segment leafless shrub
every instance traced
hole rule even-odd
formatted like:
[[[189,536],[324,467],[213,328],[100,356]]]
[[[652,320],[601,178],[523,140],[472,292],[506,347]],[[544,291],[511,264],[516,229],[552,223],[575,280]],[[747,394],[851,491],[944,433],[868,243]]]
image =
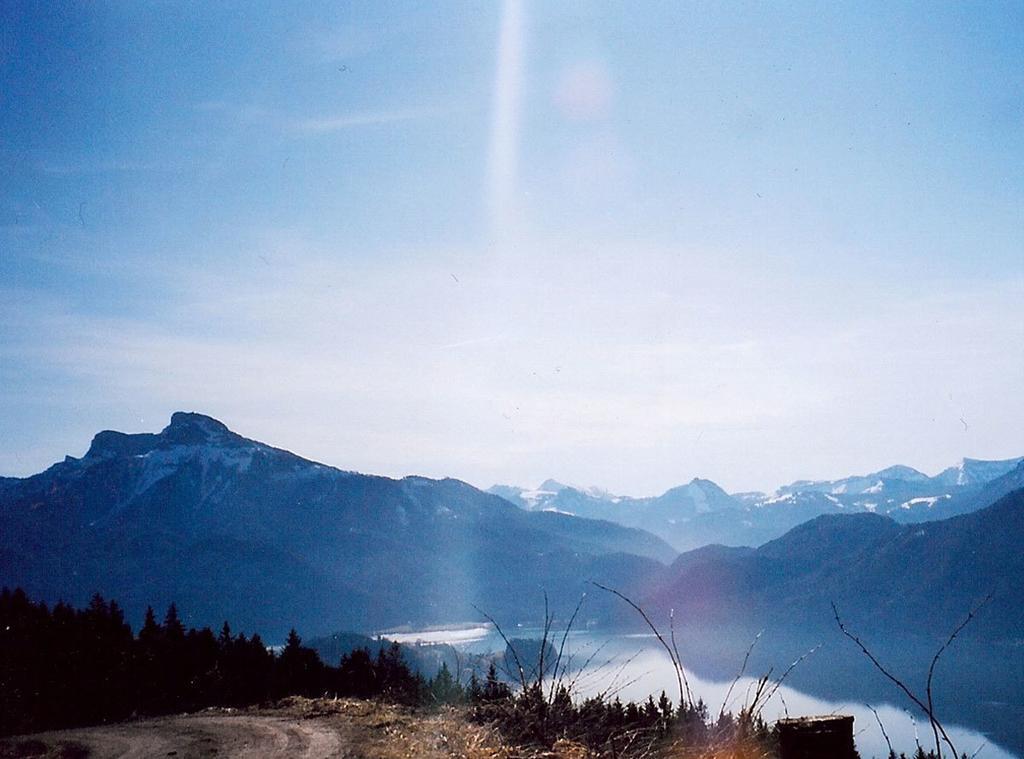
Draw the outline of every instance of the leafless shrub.
[[[937,759],[943,758],[942,744],[947,745],[953,759],[960,756],[942,724],[935,714],[932,688],[936,665],[942,655],[976,615],[994,597],[991,593],[970,610],[966,617],[953,631],[932,657],[928,671],[924,698],[919,697],[901,680],[885,667],[860,638],[849,630],[842,620],[835,602],[831,603],[835,620],[842,634],[855,643],[876,668],[905,694],[927,717],[933,734]]]

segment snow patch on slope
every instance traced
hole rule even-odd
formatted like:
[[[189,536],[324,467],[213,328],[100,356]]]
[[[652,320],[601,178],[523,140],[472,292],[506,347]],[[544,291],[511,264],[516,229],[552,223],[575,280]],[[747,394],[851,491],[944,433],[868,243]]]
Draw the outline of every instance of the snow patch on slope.
[[[236,448],[226,448],[214,445],[187,445],[163,449],[158,449],[133,457],[143,462],[143,468],[136,485],[134,495],[141,495],[162,480],[178,471],[185,464],[197,463],[201,466],[203,479],[207,477],[211,466],[217,465],[240,472],[249,471],[256,447]]]
[[[938,501],[951,498],[950,493],[938,496],[920,497],[910,499],[900,504],[900,508],[908,510],[919,504],[925,504],[927,508],[933,507]]]

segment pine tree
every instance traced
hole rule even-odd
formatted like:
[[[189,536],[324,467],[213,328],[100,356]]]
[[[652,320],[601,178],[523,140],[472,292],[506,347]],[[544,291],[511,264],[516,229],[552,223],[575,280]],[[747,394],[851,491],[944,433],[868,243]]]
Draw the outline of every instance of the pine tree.
[[[671,701],[667,696],[665,691],[663,690],[659,699],[658,706],[659,709],[662,729],[667,730],[672,723],[674,712],[673,706]]]
[[[322,694],[324,675],[323,665],[315,651],[302,645],[301,639],[294,628],[289,633],[286,644],[277,660],[276,689],[279,695],[300,695],[313,696]]]
[[[175,603],[171,602],[167,610],[164,621],[163,626],[164,633],[168,639],[173,642],[183,640],[185,633],[184,627],[179,618],[178,611]]]
[[[434,678],[428,684],[431,700],[437,704],[453,704],[461,702],[464,696],[461,685],[454,680],[446,663],[442,662],[440,669]]]
[[[138,636],[140,641],[147,644],[154,644],[160,638],[161,630],[155,619],[155,615],[152,607],[147,605],[144,622]]]
[[[609,718],[612,726],[621,726],[625,720],[625,711],[620,698],[617,695],[609,708]]]
[[[367,649],[361,648],[342,656],[339,665],[339,690],[342,694],[359,698],[369,698],[380,693],[373,662]]]
[[[498,679],[495,663],[491,662],[488,670],[482,695],[483,700],[492,702],[510,698],[512,694],[508,685]]]

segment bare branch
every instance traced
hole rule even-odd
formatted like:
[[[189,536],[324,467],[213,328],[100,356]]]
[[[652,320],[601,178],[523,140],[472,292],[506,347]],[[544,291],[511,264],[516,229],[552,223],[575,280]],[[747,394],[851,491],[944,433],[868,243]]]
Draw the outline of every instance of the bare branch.
[[[805,659],[817,651],[823,644],[819,643],[818,645],[812,648],[793,661],[778,680],[776,681],[772,690],[765,699],[766,704],[780,688],[790,673]]]
[[[476,606],[472,606],[494,625],[502,640],[506,643],[507,649],[511,651],[518,669],[519,677],[523,692],[527,690],[525,671],[517,653],[514,647],[504,633],[500,626],[494,618]]]
[[[646,671],[640,673],[635,677],[609,688],[608,690],[604,691],[599,695],[602,700],[608,700],[622,692],[625,689],[633,685],[651,673],[650,671]]]
[[[878,670],[904,692],[911,701],[920,708],[923,713],[927,716],[935,734],[936,752],[938,759],[942,758],[941,745],[939,733],[950,748],[954,757],[958,755],[944,728],[939,721],[935,718],[934,713],[930,707],[913,693],[907,686],[884,667],[859,638],[848,630],[840,618],[836,604],[832,601],[832,607],[835,619],[842,633],[856,644]]]
[[[760,712],[766,702],[766,699],[762,700],[767,689],[767,686],[774,668],[770,668],[757,682],[753,701],[745,708],[749,717],[752,719]]]
[[[926,688],[926,696],[930,712],[934,713],[932,686],[934,672],[939,659],[944,652],[953,642],[962,630],[971,622],[974,617],[993,597],[993,592],[989,594],[971,610],[966,617],[954,630],[946,641],[936,652],[931,661],[928,672]],[[955,759],[958,755],[947,737],[946,741],[953,753]]]
[[[669,617],[670,625],[670,635],[672,647],[675,656],[676,662],[678,662],[684,685],[686,689],[687,703],[693,705],[693,699],[692,694],[685,671],[681,664],[681,659],[679,655],[675,637],[674,622],[674,609],[670,609]]]
[[[583,593],[580,598],[564,630],[556,658],[549,695],[549,701],[553,698],[556,683],[560,682],[565,673],[568,662],[562,668],[562,676],[559,675],[559,668],[562,664],[563,654],[568,636],[571,629],[586,597],[586,593]]]
[[[684,685],[682,671],[682,666],[676,657],[672,649],[666,641],[663,636],[640,606],[619,591],[600,584],[595,581],[591,581],[592,584],[599,588],[615,595],[629,604],[632,608],[638,612],[661,644],[665,649],[675,667],[678,684],[680,703],[691,703],[686,701],[686,692]]]
[[[873,713],[889,750],[889,757],[895,756],[895,753],[892,744],[876,709],[869,704],[865,703],[865,706]]]
[[[880,672],[890,680],[905,693],[905,695],[925,713],[928,713],[927,705],[920,700],[916,695],[912,693],[906,685],[887,670],[862,642],[859,638],[848,630],[840,618],[837,607],[833,601],[832,606],[835,619],[842,633],[856,644]]]
[[[624,687],[617,684],[625,671],[642,652],[638,652],[627,658],[623,662],[607,680],[607,687],[596,694],[599,699],[605,700],[616,693]],[[637,677],[643,677],[651,673],[649,672],[644,672]],[[609,660],[606,664],[610,666],[613,660]]]
[[[553,620],[553,615],[549,614],[549,601],[547,592],[543,590],[544,602],[544,625],[538,661],[538,666],[536,682],[537,686],[541,688],[543,694],[543,683],[545,664],[544,660],[550,631]]]
[[[753,650],[764,631],[763,629],[756,634],[746,652],[739,670],[729,687],[723,700],[718,717],[718,720],[722,718],[724,714],[731,695],[735,686],[742,677],[745,672],[749,659]]]

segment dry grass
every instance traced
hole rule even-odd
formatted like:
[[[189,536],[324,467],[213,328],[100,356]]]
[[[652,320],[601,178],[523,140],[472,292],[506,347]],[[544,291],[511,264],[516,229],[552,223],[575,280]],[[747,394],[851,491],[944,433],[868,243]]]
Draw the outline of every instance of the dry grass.
[[[510,745],[494,728],[469,722],[462,711],[448,706],[435,712],[378,702],[347,699],[310,699],[294,697],[280,702],[270,711],[280,715],[325,720],[343,736],[355,755],[369,759],[439,759],[452,757],[458,759],[591,759],[597,756],[582,746],[569,741],[558,741],[551,750]]]
[[[165,717],[0,740],[0,759],[80,759],[122,756],[131,747],[136,757],[174,755],[186,759],[203,756],[247,757],[270,755],[346,759],[439,759],[447,757],[462,759],[766,759],[763,751],[736,745],[725,745],[699,751],[660,743],[654,731],[643,730],[617,735],[614,743],[596,751],[564,738],[549,748],[515,746],[494,728],[469,721],[465,710],[447,707],[437,710],[416,709],[378,702],[347,699],[308,699],[293,696],[270,707],[246,709],[209,709],[197,714]],[[263,738],[257,751],[253,738]],[[286,751],[278,743],[280,739],[289,744]],[[329,738],[330,747],[323,745],[324,736]]]
[[[633,759],[767,759],[763,747],[730,744],[698,750],[672,745],[658,749],[634,745],[630,751],[622,740],[615,751],[594,752],[583,745],[564,739],[555,742],[551,749],[510,745],[493,727],[471,723],[462,710],[449,707],[434,712],[372,701],[289,698],[274,707],[272,714],[327,721],[353,750],[353,755],[373,759],[439,759],[450,757],[461,759],[600,759],[629,756]]]
[[[369,701],[290,698],[275,707],[274,712],[292,716],[325,720],[343,737],[353,754],[368,759],[398,759],[456,757],[463,759],[513,759],[524,755],[507,745],[498,733],[489,727],[471,724],[456,710],[447,708],[437,712],[428,712],[395,705]]]
[[[696,749],[682,747],[677,745],[669,746],[656,756],[667,759],[769,759],[775,755],[765,750],[763,746],[755,744],[730,743],[706,748]]]

